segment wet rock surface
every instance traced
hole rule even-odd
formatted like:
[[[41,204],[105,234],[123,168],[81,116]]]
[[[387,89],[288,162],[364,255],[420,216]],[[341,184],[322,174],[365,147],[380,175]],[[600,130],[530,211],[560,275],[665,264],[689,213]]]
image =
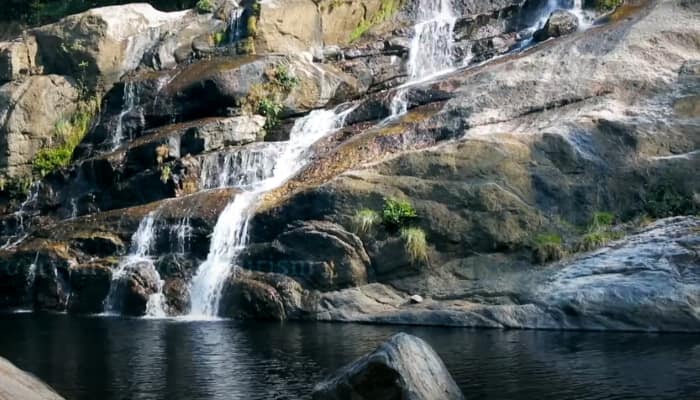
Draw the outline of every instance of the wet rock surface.
[[[9,80],[0,90],[6,92],[8,145],[23,158],[6,168],[27,169],[38,144],[49,137],[58,114],[70,113],[70,100],[83,83],[101,88],[102,107],[68,165],[44,176],[29,197],[11,196],[2,181],[2,237],[8,244],[0,251],[0,305],[82,313],[102,312],[106,300],[117,284],[122,292],[119,310],[136,316],[143,314],[154,295],[161,299],[165,314],[187,314],[194,303],[188,291],[202,261],[208,258],[213,231],[222,212],[250,184],[275,174],[275,165],[297,122],[318,107],[347,111],[343,127],[315,143],[304,155],[309,163],[282,185],[262,196],[248,211],[247,244],[230,264],[239,268],[224,281],[222,315],[241,319],[356,321],[498,328],[619,329],[697,331],[698,97],[700,60],[696,4],[680,1],[630,1],[578,32],[576,14],[552,10],[543,1],[456,1],[453,27],[455,70],[401,87],[407,81],[417,1],[404,2],[399,9],[371,1],[356,3],[293,1],[278,9],[265,2],[259,10],[247,3],[240,10],[230,3],[210,14],[148,12],[142,5],[127,6],[124,21],[115,21],[100,10],[73,17],[35,32],[30,38],[0,44],[0,80]],[[408,226],[389,226],[382,218],[386,199],[406,199],[416,209]],[[48,81],[44,121],[22,118],[34,106],[35,84]],[[43,57],[48,42],[59,44],[74,37],[87,48]],[[120,262],[142,245],[144,263],[137,263],[117,280]],[[87,82],[78,82],[77,60],[67,56],[82,54],[89,60]],[[135,234],[149,215],[155,221],[145,244]],[[359,228],[357,214],[368,210],[377,214],[372,223]],[[114,32],[133,17],[144,13],[121,37]],[[610,214],[610,224],[598,232],[595,217]],[[80,33],[103,33],[98,44],[81,39]],[[398,100],[405,100],[406,114],[395,114]],[[12,182],[7,188],[19,193],[23,181]],[[417,250],[409,240],[423,238]]]

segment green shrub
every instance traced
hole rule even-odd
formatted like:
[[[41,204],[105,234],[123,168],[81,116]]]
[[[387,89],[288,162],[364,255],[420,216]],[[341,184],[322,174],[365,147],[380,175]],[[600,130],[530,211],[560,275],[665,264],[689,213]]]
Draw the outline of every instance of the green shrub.
[[[693,215],[700,212],[700,208],[695,200],[691,196],[683,194],[670,185],[662,185],[651,190],[644,202],[644,212],[651,217],[657,219],[683,215]]]
[[[533,258],[535,262],[542,264],[557,261],[565,257],[566,253],[561,236],[554,234],[540,234],[534,238],[531,245],[533,253]]]
[[[54,136],[60,143],[57,147],[42,149],[36,154],[32,164],[33,172],[38,176],[42,177],[58,169],[63,168],[69,165],[74,151],[88,132],[91,126],[92,121],[99,109],[99,104],[97,100],[88,100],[80,102],[75,113],[69,119],[63,119],[56,124],[54,131]]]
[[[196,4],[196,8],[199,13],[211,13],[213,12],[215,8],[215,4],[210,0],[198,0]]]
[[[409,222],[418,216],[410,201],[391,198],[385,200],[382,216],[383,224],[389,229],[397,229],[406,226]]]
[[[422,229],[414,227],[404,228],[401,231],[401,237],[404,241],[405,245],[405,249],[412,263],[419,263],[428,264],[428,256],[427,252],[428,250],[426,235]]]
[[[275,68],[273,76],[275,83],[279,85],[282,89],[288,92],[292,90],[296,86],[299,84],[299,79],[290,72],[287,66],[280,65]]]
[[[161,175],[160,180],[165,184],[169,181],[172,176],[172,171],[170,166],[169,165],[165,165],[161,167]]]
[[[277,102],[273,99],[265,97],[261,99],[258,103],[258,107],[257,112],[261,115],[266,117],[265,129],[268,130],[275,127],[279,124],[279,115],[282,109],[282,105]]]
[[[594,212],[591,225],[593,229],[598,229],[608,227],[613,225],[615,218],[614,214],[607,212]]]
[[[381,219],[378,213],[373,210],[365,208],[360,210],[356,212],[352,219],[352,223],[355,233],[360,234],[367,234],[371,232],[375,227],[377,223],[379,223]]]
[[[621,232],[617,232],[608,230],[602,230],[588,233],[582,237],[577,247],[577,251],[585,252],[592,251],[606,245],[610,242],[619,239],[623,236]]]
[[[585,252],[594,250],[603,246],[614,240],[621,238],[623,234],[620,232],[612,230],[612,226],[615,220],[615,215],[608,212],[594,212],[591,222],[587,230],[589,232],[582,237],[576,247],[577,251]]]
[[[604,12],[611,11],[621,5],[623,0],[595,0],[595,8],[600,12]]]
[[[217,32],[212,35],[212,42],[213,42],[215,46],[219,46],[223,44],[226,40],[226,36],[225,32]]]

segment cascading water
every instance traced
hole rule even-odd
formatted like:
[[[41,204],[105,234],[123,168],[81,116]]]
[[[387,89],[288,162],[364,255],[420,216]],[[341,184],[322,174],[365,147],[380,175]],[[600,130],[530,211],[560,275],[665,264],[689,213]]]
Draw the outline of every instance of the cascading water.
[[[261,143],[249,145],[231,152],[211,154],[204,159],[202,169],[201,178],[204,188],[209,189],[232,187],[244,187],[268,178],[272,176],[275,164],[275,159],[279,153],[279,143]]]
[[[453,32],[457,18],[454,14],[451,0],[420,0],[417,10],[417,20],[409,49],[409,57],[407,65],[409,80],[404,86],[398,90],[392,100],[389,121],[405,114],[408,110],[408,91],[407,86],[453,70],[453,49],[454,45]]]
[[[131,243],[131,247],[128,255],[122,259],[116,270],[113,274],[109,293],[105,302],[107,311],[110,312],[120,312],[120,307],[119,288],[122,281],[133,268],[141,267],[145,265],[151,268],[155,271],[155,275],[159,277],[150,254],[156,239],[156,222],[158,214],[158,210],[150,213],[141,221],[137,230],[132,236]],[[163,308],[162,289],[163,282],[159,280],[159,287],[156,293],[150,296],[147,307],[146,315],[158,317],[164,317],[166,314]]]
[[[0,249],[6,249],[11,248],[21,243],[28,235],[28,231],[30,227],[32,212],[36,203],[41,185],[39,181],[32,184],[26,200],[22,203],[17,211],[13,215],[18,225],[14,229],[15,231],[5,244],[0,247]]]
[[[136,100],[137,96],[136,85],[134,82],[127,80],[124,86],[122,109],[118,117],[114,131],[111,140],[112,150],[116,150],[125,138],[123,125],[125,117],[131,112],[133,111],[136,106]]]
[[[345,119],[352,109],[339,112],[332,110],[317,110],[298,120],[292,130],[289,141],[285,143],[283,148],[276,160],[272,175],[268,177],[249,184],[245,192],[238,194],[220,215],[214,230],[207,259],[199,268],[191,284],[191,317],[216,317],[218,313],[221,294],[225,281],[235,270],[234,264],[238,255],[248,242],[248,229],[249,219],[258,201],[263,194],[280,186],[306,165],[309,159],[307,154],[311,146],[323,137],[342,127]]]

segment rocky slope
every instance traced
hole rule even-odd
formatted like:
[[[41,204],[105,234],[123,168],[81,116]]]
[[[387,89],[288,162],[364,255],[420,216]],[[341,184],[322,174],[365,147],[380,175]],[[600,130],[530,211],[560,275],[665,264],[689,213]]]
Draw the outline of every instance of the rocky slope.
[[[159,13],[145,4],[93,10],[32,31],[15,41],[1,44],[5,100],[1,136],[6,148],[2,166],[7,181],[15,182],[34,169],[38,148],[57,139],[54,126],[90,94],[102,99],[100,109],[66,166],[47,173],[24,203],[7,188],[1,234],[8,243],[0,253],[0,306],[97,312],[110,308],[118,291],[121,312],[142,315],[161,292],[168,315],[188,313],[190,281],[207,254],[218,217],[239,191],[272,173],[278,152],[304,115],[315,109],[336,107],[347,112],[344,127],[315,143],[308,165],[288,182],[264,195],[247,227],[249,242],[235,260],[242,269],[224,279],[219,313],[234,318],[302,319],[521,328],[700,331],[699,207],[700,83],[700,7],[686,0],[630,1],[574,31],[572,14],[557,12],[547,21],[545,1],[454,2],[453,43],[454,71],[408,85],[411,39],[419,3],[412,1],[313,2],[281,1],[237,5],[221,1],[214,13]],[[404,228],[381,222],[387,199],[406,199],[416,211]],[[127,256],[144,256],[147,262],[125,275],[120,267]],[[399,97],[406,99],[407,112],[387,119]],[[153,220],[144,252],[141,234],[148,219]],[[37,114],[32,106],[52,111]]]

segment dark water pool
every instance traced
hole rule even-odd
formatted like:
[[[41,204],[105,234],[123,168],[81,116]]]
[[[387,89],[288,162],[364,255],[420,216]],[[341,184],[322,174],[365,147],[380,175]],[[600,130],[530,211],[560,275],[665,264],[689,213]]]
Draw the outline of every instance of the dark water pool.
[[[427,340],[440,355],[468,399],[700,399],[700,336],[609,333],[503,331],[358,325],[354,324],[244,323],[229,321],[204,322],[85,317],[38,314],[2,314],[0,318],[0,355],[42,378],[68,399],[163,399],[174,400],[213,399],[308,399],[311,388],[328,373],[369,351],[396,331],[405,331]]]

